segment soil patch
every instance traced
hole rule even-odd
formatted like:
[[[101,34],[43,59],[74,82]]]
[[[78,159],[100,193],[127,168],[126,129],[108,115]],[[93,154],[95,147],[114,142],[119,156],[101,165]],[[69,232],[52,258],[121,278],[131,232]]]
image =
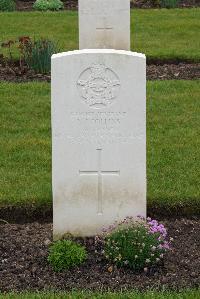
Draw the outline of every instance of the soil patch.
[[[46,205],[42,206],[5,206],[0,207],[0,223],[5,222],[23,224],[34,222],[36,221],[40,223],[48,223],[52,222],[53,216],[53,211],[51,205]],[[147,212],[150,217],[155,218],[159,220],[166,219],[170,219],[172,222],[175,219],[181,219],[182,217],[189,218],[200,219],[200,205],[198,201],[191,200],[184,204],[179,204],[173,205],[167,204],[163,204],[147,203]]]
[[[133,0],[135,1],[130,1],[130,4],[131,8],[157,8],[157,7],[154,3],[156,2],[152,0]],[[33,3],[36,1],[30,0],[17,0],[16,2],[17,6],[17,10],[22,11],[29,11],[33,10]],[[180,1],[179,2],[178,7],[183,8],[187,8],[196,7],[200,6],[200,1],[198,0],[182,0]],[[62,2],[64,2],[64,5],[65,9],[72,10],[77,10],[78,8],[78,0],[66,0]]]
[[[0,287],[1,292],[13,291],[54,289],[59,290],[85,289],[92,290],[123,290],[136,288],[140,290],[145,290],[149,288],[159,289],[173,289],[178,290],[184,288],[197,288],[200,284],[200,260],[199,256],[200,240],[200,220],[176,219],[174,221],[166,220],[163,221],[167,228],[170,236],[174,238],[173,247],[173,251],[167,254],[163,266],[149,270],[148,272],[135,273],[128,269],[118,269],[114,267],[112,272],[109,272],[111,265],[105,261],[101,255],[95,253],[95,246],[93,237],[78,241],[85,244],[89,253],[87,261],[84,265],[61,273],[55,273],[49,265],[47,261],[48,247],[52,240],[52,223],[44,224],[34,223],[21,225],[19,224],[4,224],[0,225]]]
[[[33,3],[36,1],[21,1],[17,0],[16,3],[16,9],[19,11],[29,11],[33,10]]]
[[[198,79],[200,78],[200,63],[188,64],[190,63],[180,63],[176,64],[172,63],[174,64],[167,64],[159,65],[153,64],[147,65],[147,79],[150,80],[154,80],[183,79],[187,80]]]
[[[187,80],[198,79],[200,78],[200,63],[177,63],[179,64],[172,63],[166,64],[164,63],[158,64],[155,63],[147,65],[147,80],[154,80],[183,79]],[[0,63],[0,81],[20,82],[37,81],[45,81],[50,82],[51,78],[50,75],[36,74],[32,71],[27,68],[22,69],[16,64],[15,66],[7,65],[7,67],[4,63]]]
[[[49,82],[51,81],[51,77],[49,73],[49,75],[43,74],[37,74],[33,71],[25,67],[22,70],[20,67],[16,66],[7,65],[7,66],[0,64],[0,81],[17,82],[15,83],[34,81],[44,81]]]

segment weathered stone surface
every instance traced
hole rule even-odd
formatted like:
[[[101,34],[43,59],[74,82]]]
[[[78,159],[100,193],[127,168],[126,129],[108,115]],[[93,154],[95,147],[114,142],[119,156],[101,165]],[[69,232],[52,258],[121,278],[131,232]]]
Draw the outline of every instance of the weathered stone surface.
[[[130,0],[79,0],[79,49],[98,49],[102,48],[109,49],[130,50]]]
[[[116,220],[120,220],[127,216],[146,215],[146,60],[144,55],[127,51],[107,50],[82,50],[53,55],[52,60],[52,141],[53,157],[52,166],[53,170],[54,232],[54,238],[56,239],[67,233],[82,236],[91,236],[99,232],[103,227],[111,224]]]

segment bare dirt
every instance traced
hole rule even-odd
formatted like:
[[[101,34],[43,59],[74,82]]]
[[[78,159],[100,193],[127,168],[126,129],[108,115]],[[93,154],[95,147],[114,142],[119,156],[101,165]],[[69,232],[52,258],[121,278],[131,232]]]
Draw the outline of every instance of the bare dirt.
[[[47,262],[48,248],[52,241],[52,223],[40,224],[36,222],[28,224],[0,224],[0,288],[1,292],[31,290],[46,290],[50,289],[61,290],[84,289],[93,290],[121,290],[136,288],[140,290],[145,290],[151,288],[158,289],[173,289],[178,290],[184,288],[196,288],[200,286],[200,257],[199,253],[200,243],[200,219],[194,220],[184,219],[164,220],[163,222],[168,229],[168,235],[174,238],[173,245],[173,250],[167,254],[164,261],[164,265],[158,268],[150,269],[146,272],[135,273],[129,269],[118,269],[110,265],[101,255],[95,253],[96,248],[93,237],[78,241],[85,244],[89,253],[88,258],[86,263],[79,267],[59,273],[55,273]]]
[[[147,65],[147,80],[158,80],[179,79],[191,80],[200,78],[200,63],[189,63],[173,63],[151,64]],[[8,66],[0,62],[0,81],[21,82],[26,82],[35,80],[38,81],[45,81],[50,82],[51,79],[50,74],[45,75],[41,74],[37,74],[25,67],[25,68],[21,69],[17,64],[13,66],[8,64]]]

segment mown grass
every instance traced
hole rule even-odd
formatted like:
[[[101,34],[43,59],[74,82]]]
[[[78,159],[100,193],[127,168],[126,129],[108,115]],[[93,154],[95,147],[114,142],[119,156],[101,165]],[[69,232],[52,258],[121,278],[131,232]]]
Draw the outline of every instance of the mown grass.
[[[23,203],[32,204],[36,203],[39,204],[51,201],[51,157],[50,134],[50,85],[37,83],[21,84],[6,84],[0,84],[0,118],[1,126],[0,145],[1,149],[0,153],[0,175],[1,179],[0,184],[0,200],[1,204],[12,204]]]
[[[181,207],[188,203],[200,204],[200,190],[199,177],[200,161],[199,157],[200,153],[199,122],[200,105],[199,98],[199,81],[166,81],[160,82],[148,82],[147,97],[147,164],[148,194],[149,202],[154,203],[168,204],[170,206],[177,205]]]
[[[199,299],[200,294],[199,290],[187,290],[179,293],[175,292],[160,292],[150,291],[143,293],[138,292],[134,291],[133,292],[103,293],[81,292],[76,292],[66,293],[62,292],[58,293],[51,292],[43,293],[38,292],[38,293],[11,293],[6,294],[2,295],[0,293],[0,298],[9,299],[51,299],[55,298],[60,299],[102,299],[144,299]]]
[[[200,203],[200,190],[199,177],[200,161],[199,157],[200,151],[199,124],[200,107],[199,96],[199,81],[150,81],[147,86],[147,155],[148,203],[154,205],[184,206],[188,204],[192,207]],[[20,84],[8,83],[0,83],[0,132],[0,206],[11,205],[28,205],[39,206],[43,204],[51,204],[52,199],[51,190],[51,144],[50,121],[50,84],[33,82]]]
[[[181,59],[200,60],[200,32],[199,28],[200,8],[194,8],[185,10],[181,9],[175,9],[171,10],[163,9],[157,9],[139,10],[135,9],[131,11],[131,38],[132,50],[145,53],[149,58],[172,59]],[[78,12],[66,11],[64,12],[24,12],[0,13],[0,42],[10,39],[15,39],[21,36],[26,35],[37,38],[42,37],[47,37],[59,43],[61,51],[73,50],[78,48]]]

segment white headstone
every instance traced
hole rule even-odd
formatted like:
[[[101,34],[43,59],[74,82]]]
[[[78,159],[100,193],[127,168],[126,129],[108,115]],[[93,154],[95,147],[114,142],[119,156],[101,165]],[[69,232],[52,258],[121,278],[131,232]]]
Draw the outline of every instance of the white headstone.
[[[54,239],[60,238],[65,234],[69,233],[80,236],[88,236],[95,235],[104,227],[127,216],[146,215],[146,60],[144,55],[127,51],[111,50],[83,50],[57,54],[52,56],[52,139],[53,159],[52,163],[53,179],[53,223]]]
[[[79,49],[98,49],[102,48],[109,49],[130,50],[130,0],[79,0]]]

